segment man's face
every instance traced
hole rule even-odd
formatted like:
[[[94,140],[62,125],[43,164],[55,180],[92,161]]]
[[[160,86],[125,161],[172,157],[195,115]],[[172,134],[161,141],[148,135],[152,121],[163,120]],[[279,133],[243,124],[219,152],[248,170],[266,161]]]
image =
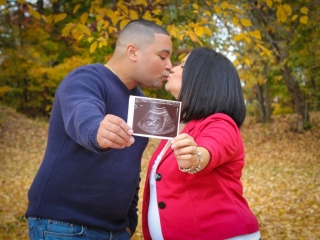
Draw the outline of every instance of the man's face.
[[[171,40],[169,36],[164,34],[155,34],[155,41],[151,44],[140,50],[140,52],[137,67],[137,82],[145,87],[154,88],[161,88],[166,79],[169,74],[172,67],[172,63],[171,62],[170,57],[172,50],[172,44]]]

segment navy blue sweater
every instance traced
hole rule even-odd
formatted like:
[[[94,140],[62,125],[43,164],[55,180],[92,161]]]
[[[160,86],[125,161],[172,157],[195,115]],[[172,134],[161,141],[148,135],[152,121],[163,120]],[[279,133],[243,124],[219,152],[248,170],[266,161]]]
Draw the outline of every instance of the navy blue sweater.
[[[43,161],[28,193],[29,201],[26,217],[31,216],[70,222],[100,229],[114,231],[122,230],[128,227],[134,232],[137,225],[137,206],[142,154],[148,142],[147,138],[135,136],[135,142],[132,146],[121,149],[111,149],[107,151],[100,148],[96,140],[99,125],[107,113],[122,117],[126,122],[127,118],[129,95],[144,96],[138,87],[129,91],[119,78],[101,64],[93,64],[80,67],[71,72],[60,84],[56,92],[49,126],[47,147]]]

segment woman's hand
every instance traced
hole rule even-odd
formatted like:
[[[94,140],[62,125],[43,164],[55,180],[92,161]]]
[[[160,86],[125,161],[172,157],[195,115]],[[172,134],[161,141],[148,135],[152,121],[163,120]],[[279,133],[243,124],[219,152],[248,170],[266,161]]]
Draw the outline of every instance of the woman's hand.
[[[178,164],[178,166],[182,169],[190,169],[190,171],[194,170],[198,165],[199,163],[199,159],[196,151],[197,149],[197,145],[192,136],[189,135],[185,133],[179,135],[175,138],[171,140],[171,147],[177,160]]]

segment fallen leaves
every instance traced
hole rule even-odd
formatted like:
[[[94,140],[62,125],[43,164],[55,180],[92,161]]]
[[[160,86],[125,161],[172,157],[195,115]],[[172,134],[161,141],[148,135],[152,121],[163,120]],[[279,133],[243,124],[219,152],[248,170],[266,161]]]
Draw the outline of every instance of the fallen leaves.
[[[314,128],[308,132],[298,133],[290,131],[295,115],[275,116],[273,122],[269,124],[255,123],[252,118],[248,118],[241,130],[245,144],[246,156],[246,163],[242,179],[244,187],[244,194],[252,210],[257,217],[259,222],[262,239],[286,239],[290,240],[315,239],[320,239],[320,126],[320,112],[310,113]],[[39,121],[32,121],[8,108],[0,106],[0,159],[1,163],[0,176],[0,239],[6,240],[17,239],[22,240],[27,239],[27,225],[24,215],[27,205],[27,193],[36,172],[41,162],[45,150],[47,133],[47,124]],[[151,139],[142,159],[141,188],[143,188],[147,165],[150,157],[159,142],[157,139]],[[143,239],[141,228],[141,216],[137,230],[132,239],[136,240]],[[139,205],[141,210],[142,191],[141,189]]]

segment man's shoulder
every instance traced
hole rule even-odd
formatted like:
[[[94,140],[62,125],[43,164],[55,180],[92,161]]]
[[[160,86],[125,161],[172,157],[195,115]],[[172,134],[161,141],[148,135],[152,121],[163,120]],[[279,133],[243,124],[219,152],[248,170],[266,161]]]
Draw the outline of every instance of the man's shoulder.
[[[98,63],[91,63],[93,64],[88,64],[80,66],[74,69],[72,72],[76,72],[89,71],[100,71],[105,68],[102,64]]]

